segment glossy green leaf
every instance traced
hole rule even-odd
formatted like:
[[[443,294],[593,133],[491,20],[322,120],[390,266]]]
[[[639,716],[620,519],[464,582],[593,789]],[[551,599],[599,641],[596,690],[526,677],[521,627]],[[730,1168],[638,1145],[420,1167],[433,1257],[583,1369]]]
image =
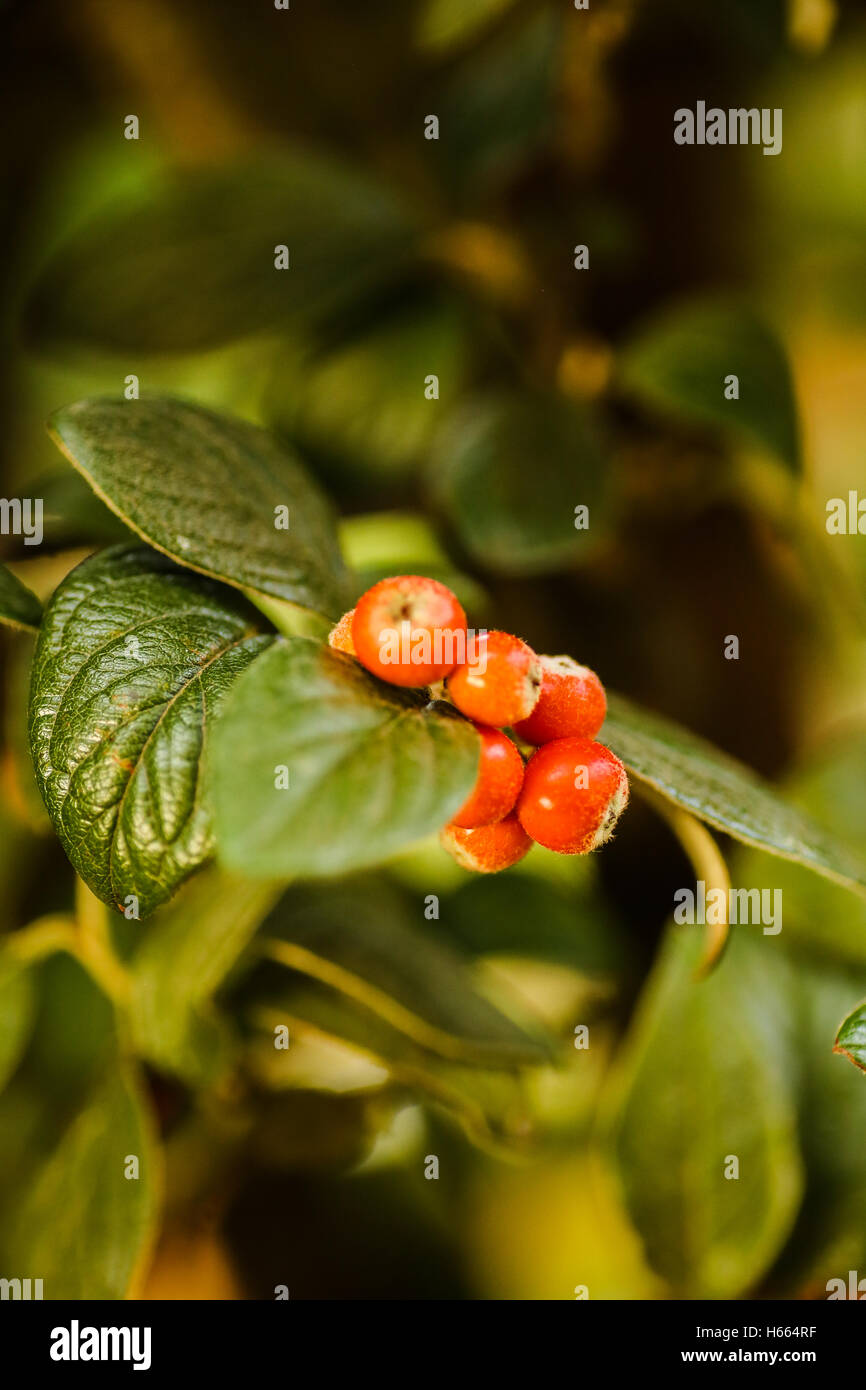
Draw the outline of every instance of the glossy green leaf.
[[[866,1072],[866,1004],[862,1004],[845,1018],[836,1035],[834,1051],[845,1056],[856,1066]]]
[[[47,609],[35,651],[30,704],[31,749],[40,790],[59,837],[76,870],[99,898],[122,909],[134,897],[142,917],[169,898],[182,881],[209,859],[213,848],[209,801],[202,791],[202,759],[213,721],[233,680],[271,642],[259,614],[236,593],[177,567],[154,551],[130,545],[91,556],[60,585]]]
[[[50,422],[53,439],[99,495],[138,535],[178,562],[225,582],[335,617],[343,611],[345,577],[330,506],[290,450],[253,425],[171,397],[155,397],[132,401],[90,398],[57,411]],[[279,508],[288,508],[288,529],[276,524],[287,517]]]
[[[121,352],[187,352],[212,347],[260,330],[307,324],[338,313],[360,296],[399,275],[415,230],[399,199],[360,172],[305,149],[268,159],[220,168],[187,168],[175,178],[136,189],[63,242],[39,276],[24,310],[29,339],[40,345],[94,347]],[[276,247],[288,247],[289,268],[276,268]]]
[[[607,469],[591,424],[583,411],[560,397],[510,396],[471,400],[445,423],[434,444],[430,467],[431,484],[436,497],[467,551],[483,566],[506,574],[527,575],[555,571],[583,558],[603,528],[608,505]],[[589,526],[578,530],[574,526],[579,505],[589,508]]]
[[[0,958],[0,1091],[14,1072],[27,1043],[35,1014],[36,996],[32,973],[28,967],[15,961]]]
[[[533,1037],[485,999],[474,986],[467,958],[409,920],[404,903],[375,882],[360,881],[356,884],[301,887],[289,890],[263,931],[268,940],[279,937],[272,954],[284,964],[347,994],[389,1026],[422,1047],[453,1060],[499,1066],[544,1061],[548,1056],[548,1045],[539,1037]]]
[[[716,427],[745,438],[775,454],[794,474],[800,472],[801,458],[797,409],[792,375],[785,350],[773,331],[746,306],[706,301],[674,309],[646,328],[625,348],[620,365],[622,383],[626,389],[651,405],[680,418]],[[726,377],[736,375],[739,381],[739,400],[725,399]]]
[[[719,967],[700,983],[693,977],[702,949],[700,929],[678,928],[670,932],[627,1039],[615,1092],[614,1149],[628,1206],[653,1267],[670,1282],[676,1296],[697,1299],[729,1298],[744,1294],[760,1280],[786,1238],[797,1211],[802,1182],[796,1123],[796,1077],[791,1075],[792,1023],[780,951],[765,941],[749,939],[740,928]],[[724,1175],[734,1159],[738,1161],[738,1177]]]
[[[136,1051],[162,1070],[194,1084],[203,1084],[218,1075],[230,1054],[231,1038],[227,1020],[214,1006],[214,997],[273,903],[277,891],[261,883],[250,884],[211,870],[193,880],[152,920],[132,963],[130,1013]]]
[[[796,809],[785,803],[748,768],[669,720],[643,710],[619,696],[609,695],[607,719],[599,737],[625,764],[630,774],[707,823],[739,840],[804,865],[829,878],[860,891],[866,889],[866,866],[833,835]]]
[[[42,1279],[45,1299],[120,1299],[128,1294],[153,1241],[160,1186],[159,1157],[151,1122],[135,1079],[114,1061],[104,1079],[75,1118],[45,1166],[36,1171],[12,1218],[12,1229],[4,1240],[4,1264]],[[138,1159],[138,1177],[130,1176],[132,1157]]]
[[[470,792],[480,756],[476,733],[449,705],[429,705],[425,696],[376,681],[351,659],[303,637],[278,640],[247,678],[239,681],[215,732],[213,747],[213,788],[219,856],[228,869],[265,878],[330,875],[377,863],[444,825]]]
[[[37,630],[41,621],[42,609],[39,600],[6,566],[0,564],[0,621],[12,627]]]

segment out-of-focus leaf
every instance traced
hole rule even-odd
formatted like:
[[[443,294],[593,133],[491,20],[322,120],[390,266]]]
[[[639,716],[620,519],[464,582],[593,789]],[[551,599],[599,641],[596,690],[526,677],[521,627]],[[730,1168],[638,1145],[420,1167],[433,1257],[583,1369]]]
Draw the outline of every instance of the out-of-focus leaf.
[[[458,398],[465,372],[464,330],[458,312],[440,304],[401,312],[324,357],[301,362],[287,379],[281,373],[273,384],[268,412],[273,424],[311,458],[316,460],[322,473],[336,476],[344,485],[362,490],[387,480],[403,477],[422,462],[437,424]],[[438,398],[428,399],[429,377],[436,376]]]
[[[547,1060],[550,1050],[543,1035],[533,1036],[498,1010],[475,989],[465,957],[408,921],[397,900],[362,883],[356,892],[351,885],[289,890],[266,929],[268,937],[279,937],[273,954],[284,964],[345,993],[398,1032],[437,1054],[453,1060],[492,1066],[514,1066]]]
[[[722,962],[705,981],[693,978],[702,947],[699,931],[671,930],[628,1038],[621,1065],[614,1131],[614,1147],[629,1210],[643,1239],[650,1262],[682,1298],[730,1298],[747,1292],[769,1267],[790,1230],[801,1194],[802,1178],[796,1126],[796,1076],[787,981],[779,951],[737,933]],[[735,1158],[739,1176],[725,1176]]]
[[[581,559],[605,525],[609,502],[605,463],[591,422],[577,406],[562,397],[500,396],[470,400],[444,424],[435,441],[430,466],[431,484],[435,495],[468,552],[483,566],[506,574],[527,575],[556,571]],[[578,506],[588,507],[588,525],[576,530]]]
[[[859,1068],[866,1071],[866,1004],[862,1004],[845,1018],[836,1035],[834,1051],[845,1056]]]
[[[630,774],[645,782],[662,796],[737,839],[803,865],[835,881],[860,891],[866,888],[866,868],[854,852],[848,850],[838,838],[783,801],[750,770],[726,754],[672,722],[639,708],[620,696],[608,694],[608,716],[599,737],[622,759]]]
[[[356,578],[356,592],[360,595],[382,578],[400,574],[423,574],[443,583],[455,593],[466,611],[478,619],[490,604],[490,598],[475,580],[453,568],[429,521],[420,513],[388,511],[362,514],[344,518],[339,527],[340,544],[347,561]]]
[[[515,0],[425,0],[417,26],[417,42],[420,48],[435,53],[446,52],[471,38],[512,5]]]
[[[512,175],[520,162],[543,141],[553,123],[557,58],[562,41],[561,16],[551,10],[529,14],[523,23],[494,38],[481,49],[466,56],[458,70],[445,79],[435,107],[440,119],[440,140],[432,147],[447,168],[459,177],[469,196],[477,195],[479,186]]]
[[[568,894],[558,886],[527,874],[513,873],[504,877],[497,875],[475,877],[441,902],[441,932],[473,955],[512,955],[551,961],[590,975],[618,974],[627,959],[627,949],[616,923],[612,921],[602,896]]]
[[[27,1044],[36,1009],[36,994],[32,973],[28,966],[0,956],[0,1091],[13,1074]]]
[[[81,474],[62,465],[57,471],[44,475],[32,485],[33,493],[43,498],[45,543],[58,548],[78,545],[119,543],[130,538],[129,528],[99,498]]]
[[[194,1084],[204,1084],[220,1073],[231,1051],[232,1039],[227,1019],[214,1006],[213,999],[272,904],[277,892],[266,885],[235,880],[212,870],[189,883],[178,897],[151,922],[135,956],[131,972],[131,1025],[137,1052],[162,1070]]]
[[[38,599],[5,565],[0,565],[0,621],[12,627],[37,631],[41,620],[42,610]]]
[[[98,898],[123,910],[133,896],[141,918],[168,899],[180,884],[213,854],[210,801],[201,791],[205,738],[233,679],[271,643],[259,614],[236,592],[174,566],[167,558],[141,546],[117,547],[88,558],[59,586],[47,610],[36,646],[30,697],[31,750],[40,790],[59,838],[77,871]]]
[[[45,1299],[120,1299],[128,1294],[152,1243],[160,1189],[159,1158],[149,1117],[132,1074],[115,1062],[70,1126],[47,1164],[35,1173],[12,1218],[12,1227],[4,1241],[4,1266],[42,1278]],[[131,1158],[138,1160],[138,1176],[132,1176]]]
[[[290,450],[258,427],[172,397],[155,397],[132,401],[90,398],[57,411],[49,421],[54,440],[95,491],[142,538],[180,563],[227,583],[335,617],[342,611],[346,581],[330,505]]]
[[[815,1291],[824,1297],[827,1281],[861,1265],[866,1255],[866,1089],[860,1076],[834,1058],[830,1044],[835,1026],[863,982],[857,971],[844,974],[798,957],[794,962],[797,1068],[800,1079],[798,1104],[800,1140],[805,1166],[806,1184],[803,1203],[789,1239],[768,1282],[767,1291],[771,1296],[796,1297]]]
[[[214,802],[220,858],[228,869],[267,879],[328,875],[378,863],[444,825],[470,791],[478,767],[479,743],[473,727],[444,704],[429,706],[425,696],[376,681],[357,662],[305,638],[279,639],[257,664],[253,679],[240,682],[215,731],[212,750]]]
[[[307,323],[339,312],[361,295],[399,275],[416,230],[399,199],[358,171],[300,149],[272,159],[225,168],[185,169],[181,177],[131,192],[64,242],[41,272],[25,308],[25,326],[31,341],[51,347],[85,346],[124,352],[188,352],[211,347],[263,329]],[[289,268],[275,268],[275,249],[288,247]]]
[[[661,319],[647,327],[623,351],[620,366],[623,387],[643,400],[679,418],[721,428],[759,445],[773,454],[795,475],[801,468],[798,417],[792,376],[786,352],[774,332],[746,307],[706,301],[667,311]],[[726,378],[733,374],[739,378],[739,399],[725,399]]]

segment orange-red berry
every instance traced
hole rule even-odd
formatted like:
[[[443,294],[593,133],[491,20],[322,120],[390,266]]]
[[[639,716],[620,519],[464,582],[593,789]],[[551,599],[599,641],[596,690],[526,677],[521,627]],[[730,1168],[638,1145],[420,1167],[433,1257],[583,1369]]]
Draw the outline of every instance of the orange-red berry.
[[[505,632],[494,630],[480,634],[475,640],[465,663],[454,671],[447,681],[448,693],[459,710],[473,720],[496,727],[512,726],[530,715],[538,699],[542,676],[541,665],[535,652],[522,640]]]
[[[468,829],[490,825],[504,818],[513,809],[522,785],[524,768],[523,759],[512,741],[500,730],[475,724],[481,739],[481,747],[478,777],[474,789],[462,807],[453,818],[452,825]]]
[[[596,848],[608,839],[619,816],[627,803],[629,789],[626,771],[619,759],[602,744],[583,738],[565,738],[545,744],[534,753],[526,766],[523,787],[517,802],[517,812],[521,825],[533,840],[550,849],[564,854],[584,854]]]
[[[447,587],[435,580],[423,576],[403,575],[379,581],[360,598],[354,611],[351,632],[357,658],[372,673],[381,679],[400,686],[421,687],[443,679],[464,656],[466,648],[466,616],[457,598]]]
[[[352,637],[352,624],[355,610],[353,609],[343,615],[339,621],[331,630],[328,636],[328,643],[332,648],[350,655],[355,656],[355,649]]]
[[[452,823],[446,826],[439,835],[442,845],[462,867],[478,872],[489,873],[505,869],[521,860],[530,849],[532,842],[513,813],[491,825],[466,829]]]
[[[567,656],[541,656],[542,684],[537,704],[529,717],[514,726],[516,734],[530,744],[541,745],[556,739],[571,737],[595,738],[601,729],[606,713],[606,696],[600,679],[590,668],[580,665]]]

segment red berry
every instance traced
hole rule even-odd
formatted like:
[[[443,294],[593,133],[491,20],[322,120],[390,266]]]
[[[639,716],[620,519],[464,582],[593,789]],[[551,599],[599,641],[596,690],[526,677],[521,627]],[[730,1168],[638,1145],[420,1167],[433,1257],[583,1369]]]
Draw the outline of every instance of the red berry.
[[[448,679],[447,688],[452,700],[460,711],[473,720],[496,727],[505,727],[527,718],[535,706],[541,686],[541,667],[538,657],[526,643],[507,633],[493,630],[479,635],[465,664],[458,667]]]
[[[440,582],[421,576],[405,575],[381,580],[364,594],[357,603],[352,624],[352,638],[358,660],[372,673],[381,679],[400,686],[426,686],[447,676],[466,653],[466,616],[455,595]]]
[[[606,698],[602,682],[590,668],[580,665],[567,656],[540,656],[543,678],[538,702],[529,717],[514,726],[515,733],[530,744],[541,745],[556,739],[571,737],[595,738],[601,729],[606,713]]]
[[[524,857],[531,847],[532,841],[520,824],[513,813],[494,824],[468,829],[451,824],[447,825],[440,834],[440,843],[462,867],[482,873],[498,872],[511,866]]]
[[[522,785],[524,766],[521,755],[511,740],[497,729],[476,725],[476,729],[481,737],[481,748],[478,778],[470,796],[453,819],[452,824],[467,829],[487,826],[501,820],[513,810]]]
[[[334,649],[353,656],[356,654],[351,631],[355,610],[353,609],[343,615],[339,621],[331,630],[328,636],[328,643]]]
[[[537,843],[561,853],[582,854],[595,849],[609,838],[619,816],[627,803],[629,790],[626,771],[620,760],[603,745],[585,738],[565,738],[547,743],[535,752],[526,766],[523,787],[517,803],[517,814],[524,829]]]

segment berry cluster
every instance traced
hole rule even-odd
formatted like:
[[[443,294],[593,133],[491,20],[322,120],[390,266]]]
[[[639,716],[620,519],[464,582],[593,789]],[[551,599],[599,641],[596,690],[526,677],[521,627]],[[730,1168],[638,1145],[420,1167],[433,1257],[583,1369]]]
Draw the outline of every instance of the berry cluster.
[[[459,711],[473,722],[482,742],[478,778],[468,799],[441,833],[442,844],[462,866],[481,872],[495,872],[517,863],[535,842],[562,854],[584,854],[605,843],[628,800],[628,779],[621,761],[596,739],[606,714],[606,697],[597,674],[567,657],[539,657],[523,640],[499,630],[470,635],[465,614],[454,593],[432,578],[406,575],[383,580],[371,587],[329,633],[330,646],[352,656],[379,679],[404,687],[429,687],[444,682],[444,691]],[[508,728],[522,744],[536,746],[526,764],[518,746],[503,730]]]

